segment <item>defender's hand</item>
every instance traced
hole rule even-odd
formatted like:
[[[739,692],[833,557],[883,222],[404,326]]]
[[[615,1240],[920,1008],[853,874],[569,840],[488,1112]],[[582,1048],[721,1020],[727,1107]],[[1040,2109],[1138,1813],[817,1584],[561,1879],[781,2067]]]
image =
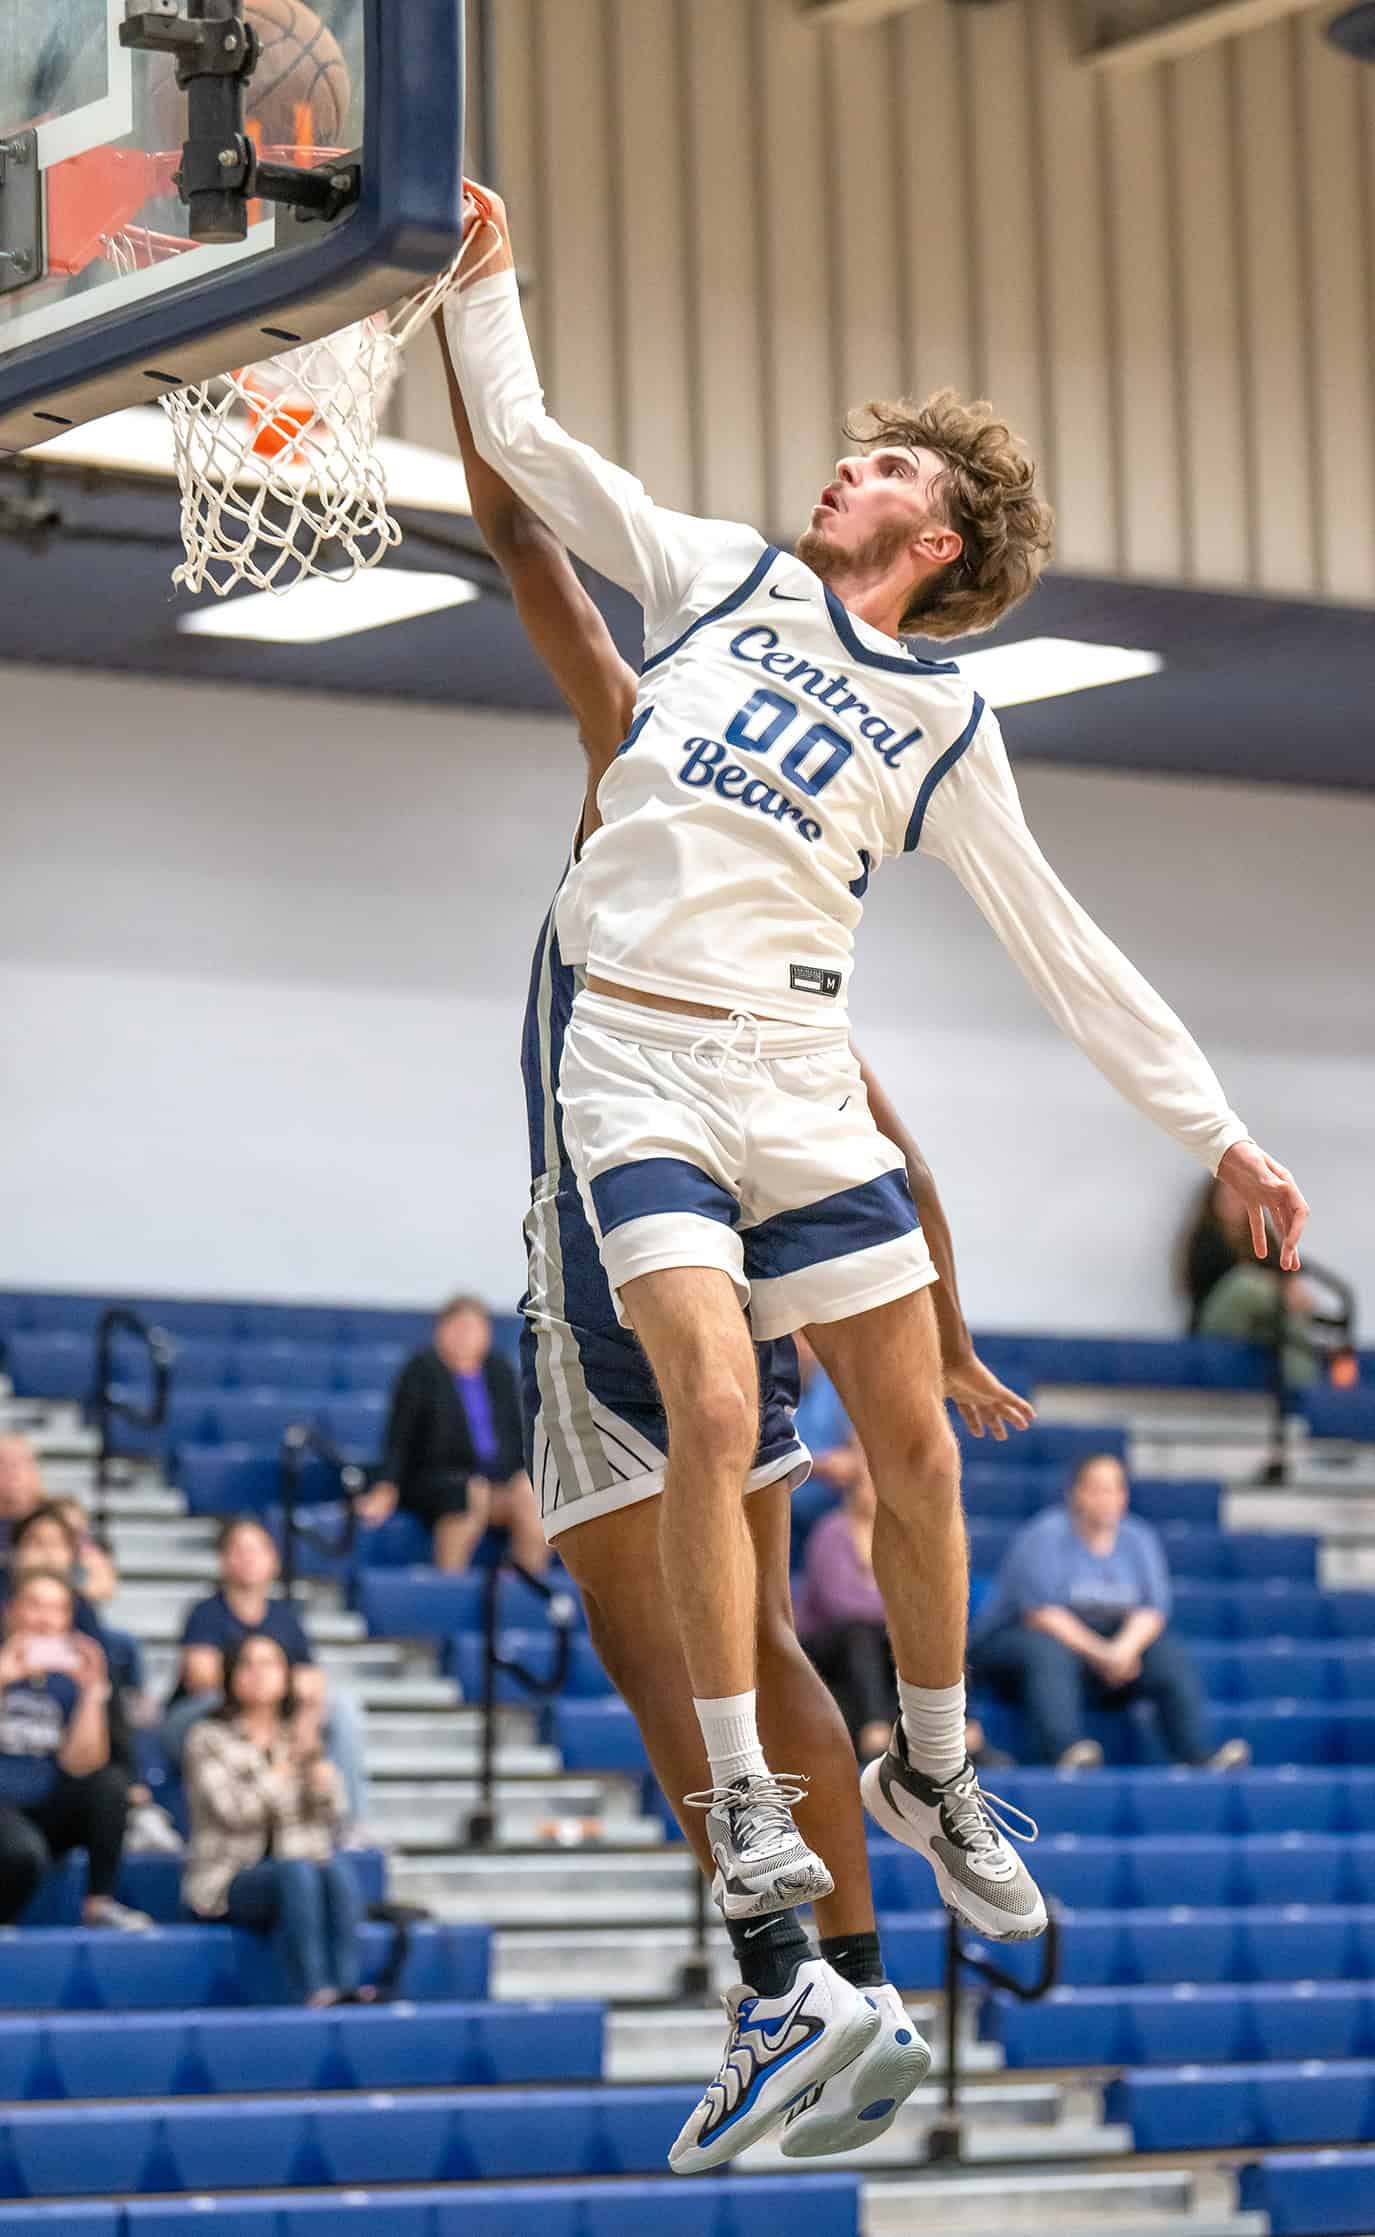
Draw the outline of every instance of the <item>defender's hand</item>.
[[[1301,1264],[1298,1245],[1309,1216],[1309,1207],[1290,1172],[1249,1139],[1231,1146],[1219,1164],[1217,1177],[1228,1185],[1246,1206],[1255,1256],[1263,1261],[1269,1255],[1264,1213],[1272,1215],[1280,1238],[1280,1268],[1289,1272]]]
[[[966,1425],[974,1436],[981,1437],[987,1432],[997,1441],[1007,1441],[1008,1429],[1026,1430],[1035,1419],[1035,1410],[1027,1400],[1003,1384],[972,1351],[964,1361],[946,1368],[944,1375],[945,1395],[955,1403]]]

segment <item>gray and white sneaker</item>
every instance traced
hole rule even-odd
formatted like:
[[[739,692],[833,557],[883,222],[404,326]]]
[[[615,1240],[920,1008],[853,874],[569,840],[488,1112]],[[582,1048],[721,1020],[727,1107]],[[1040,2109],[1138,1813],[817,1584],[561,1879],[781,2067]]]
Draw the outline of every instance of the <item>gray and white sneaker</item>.
[[[834,1882],[823,1861],[806,1845],[793,1820],[791,1807],[805,1796],[806,1780],[792,1775],[779,1776],[741,1776],[728,1784],[684,1797],[687,1803],[707,1811],[707,1834],[716,1866],[712,1894],[727,1919],[735,1920],[767,1915],[818,1900],[833,1892]]]
[[[887,1753],[867,1766],[860,1781],[865,1810],[884,1831],[929,1860],[945,1907],[989,1940],[1030,1941],[1044,1933],[1048,1918],[1043,1897],[1007,1835],[1032,1841],[1039,1835],[1035,1822],[1013,1807],[982,1793],[972,1761],[943,1784],[927,1778],[910,1761],[902,1720],[895,1724]],[[1019,1835],[1007,1820],[1018,1817],[1030,1831]]]

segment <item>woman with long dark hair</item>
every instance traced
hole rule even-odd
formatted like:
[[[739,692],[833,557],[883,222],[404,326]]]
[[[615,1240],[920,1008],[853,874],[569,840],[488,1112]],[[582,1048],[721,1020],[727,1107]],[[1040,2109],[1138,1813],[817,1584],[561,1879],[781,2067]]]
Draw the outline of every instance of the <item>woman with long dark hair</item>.
[[[225,1653],[223,1707],[191,1731],[183,1763],[193,1831],[183,1896],[197,1917],[227,1921],[270,1935],[296,1997],[313,2006],[372,1999],[359,1985],[359,1933],[363,1907],[355,1879],[334,1851],[346,1811],[341,1777],[322,1749],[320,1707],[293,1703],[288,1662],[280,1644],[263,1634],[249,1634]]]

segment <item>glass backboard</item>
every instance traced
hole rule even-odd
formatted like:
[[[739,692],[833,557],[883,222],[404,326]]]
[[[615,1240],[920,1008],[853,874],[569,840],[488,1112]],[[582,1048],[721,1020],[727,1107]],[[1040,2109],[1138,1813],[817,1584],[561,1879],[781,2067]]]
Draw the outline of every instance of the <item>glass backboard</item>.
[[[129,51],[119,38],[126,15],[229,13],[219,0],[0,0],[0,450],[20,450],[85,420],[334,330],[407,292],[455,254],[462,229],[462,0],[242,0],[262,52],[246,91],[246,133],[263,160],[325,170],[362,157],[363,191],[355,205],[327,222],[266,201],[250,202],[243,241],[196,243],[176,181],[189,108],[170,53]]]

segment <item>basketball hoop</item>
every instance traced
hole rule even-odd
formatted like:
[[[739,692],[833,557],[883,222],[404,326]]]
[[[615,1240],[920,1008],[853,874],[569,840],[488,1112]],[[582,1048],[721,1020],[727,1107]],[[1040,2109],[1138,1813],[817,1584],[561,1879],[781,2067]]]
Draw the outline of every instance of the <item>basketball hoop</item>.
[[[488,223],[470,228],[458,260],[393,316],[385,312],[279,357],[167,395],[160,401],[173,426],[186,558],[172,579],[196,594],[206,588],[223,598],[241,583],[280,594],[312,576],[343,580],[379,564],[403,537],[389,509],[385,477],[377,452],[381,421],[400,375],[405,350],[460,279],[477,275],[501,245]],[[469,196],[479,222],[491,216],[484,197]],[[470,254],[484,233],[493,233],[482,254]]]

